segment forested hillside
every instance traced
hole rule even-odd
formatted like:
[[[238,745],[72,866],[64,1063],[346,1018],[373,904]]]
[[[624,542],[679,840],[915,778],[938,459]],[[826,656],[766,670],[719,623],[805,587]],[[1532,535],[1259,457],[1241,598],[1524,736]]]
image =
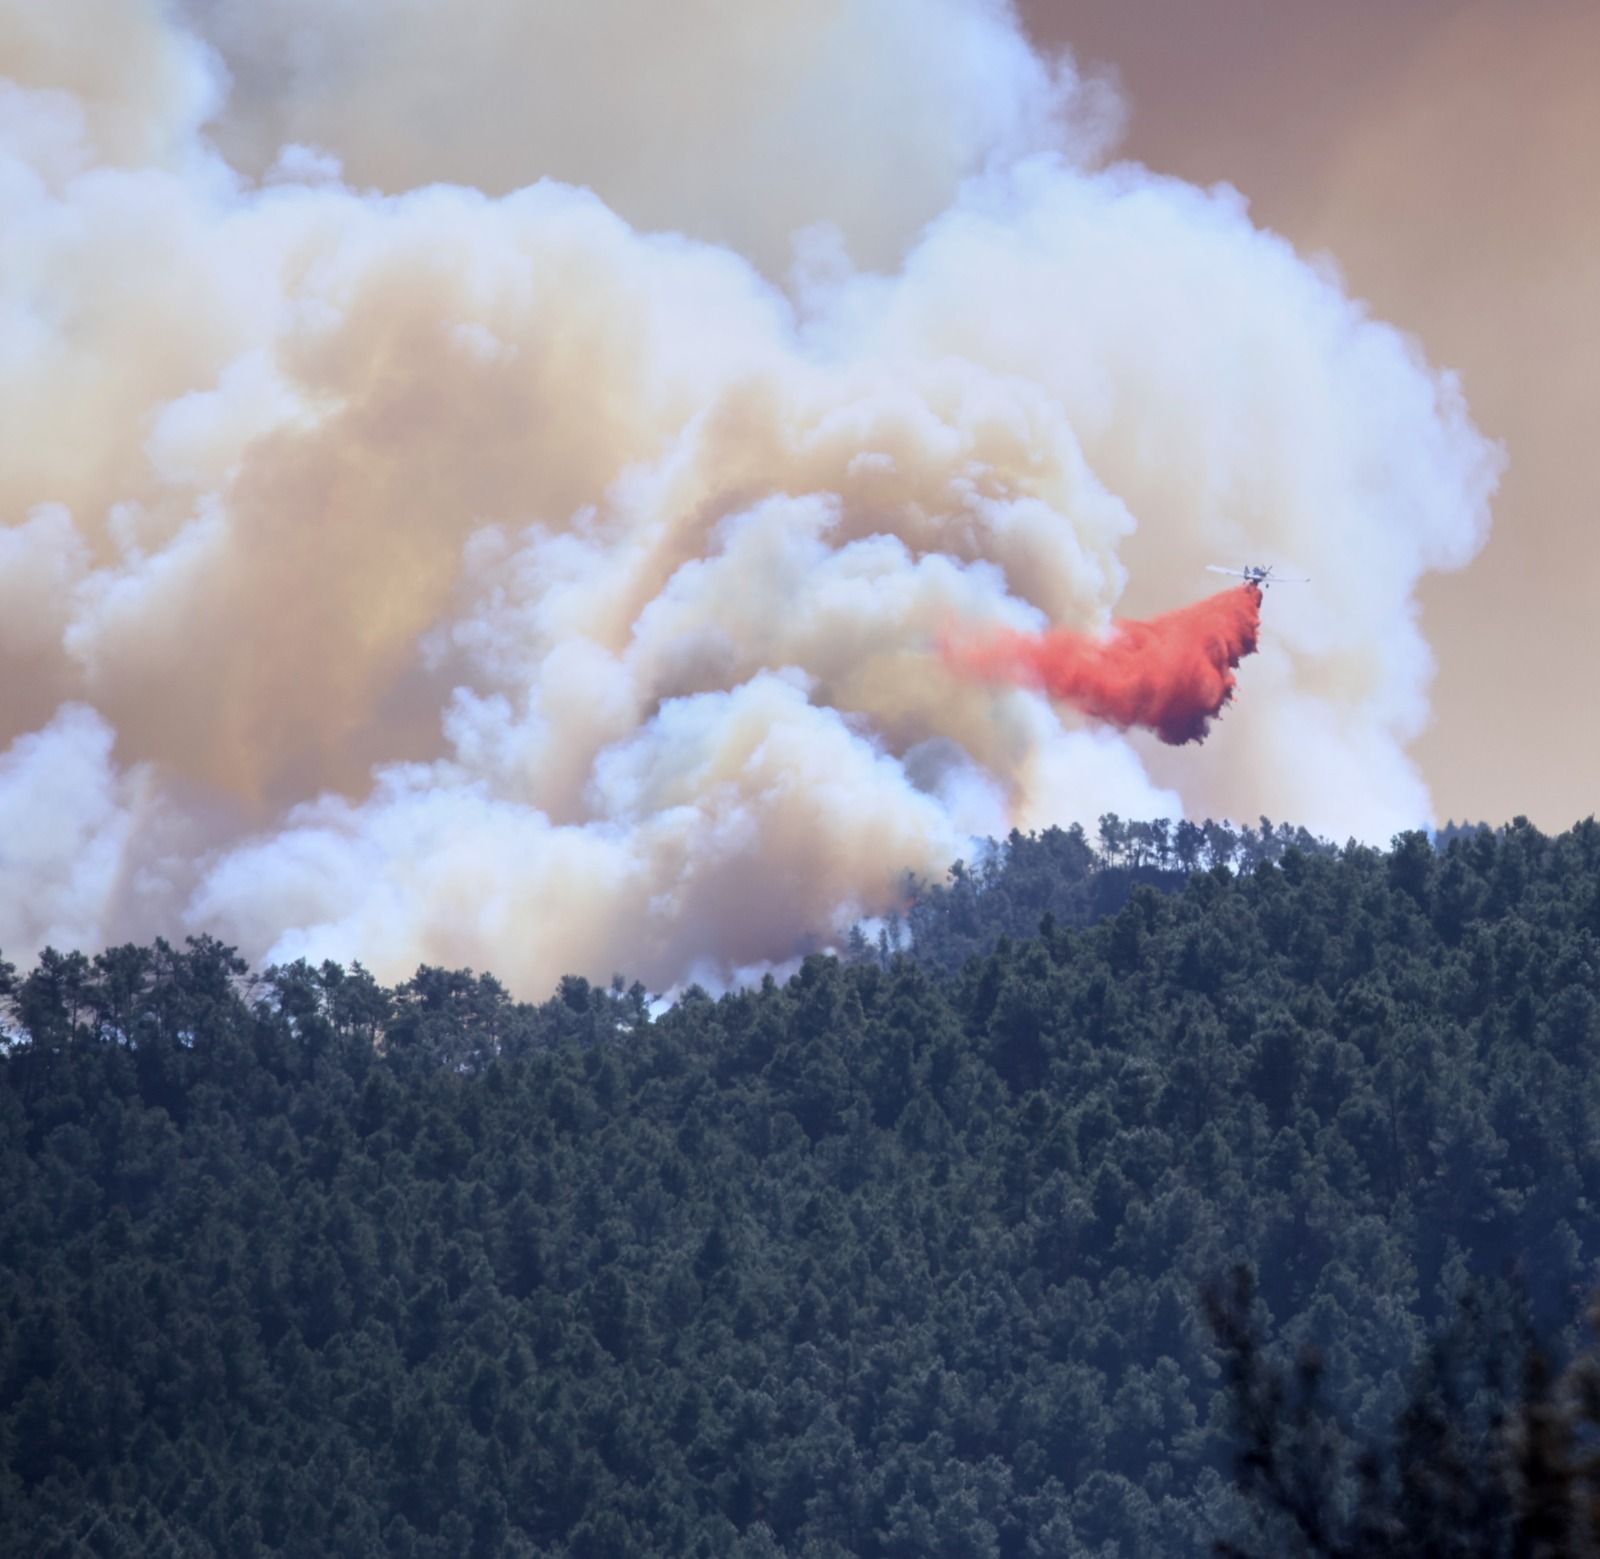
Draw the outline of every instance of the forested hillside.
[[[1120,909],[1137,886],[1178,892],[1197,869],[1227,867],[1245,872],[1278,860],[1291,848],[1304,855],[1335,855],[1335,846],[1304,831],[1261,818],[1258,827],[1239,828],[1209,820],[1205,824],[1125,821],[1111,813],[1101,818],[1095,847],[1078,827],[1025,835],[1014,831],[1004,843],[993,842],[979,861],[954,864],[945,883],[909,882],[907,912],[881,927],[875,943],[858,929],[845,953],[852,961],[875,956],[881,965],[900,952],[944,973],[957,973],[974,954],[989,954],[1003,935],[1016,939],[1036,937],[1046,915],[1060,928],[1087,926]]]
[[[255,980],[217,943],[50,957],[11,988],[11,1039],[0,1073],[0,1552],[45,1555],[924,1555],[1195,1554],[1243,1521],[1220,1361],[1199,1292],[1241,1263],[1256,1272],[1256,1317],[1284,1354],[1315,1344],[1330,1406],[1360,1433],[1387,1427],[1429,1338],[1479,1277],[1516,1281],[1538,1326],[1571,1343],[1600,1259],[1600,830],[1592,822],[1553,840],[1524,825],[1455,838],[1442,856],[1416,834],[1388,853],[1276,839],[1253,860],[1130,856],[1063,834],[1025,842],[911,908],[911,944],[810,959],[791,980],[712,999],[694,990],[653,1020],[646,992],[570,979],[542,1007],[513,1004],[491,977],[429,969],[390,991],[357,969],[295,967]]]

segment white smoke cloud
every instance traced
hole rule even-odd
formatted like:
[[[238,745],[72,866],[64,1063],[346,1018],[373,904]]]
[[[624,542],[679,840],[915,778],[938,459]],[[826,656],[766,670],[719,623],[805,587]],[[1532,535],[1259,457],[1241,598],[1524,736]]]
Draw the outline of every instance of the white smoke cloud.
[[[0,902],[0,946],[33,952],[50,945],[62,950],[99,946],[142,891],[159,895],[162,883],[139,863],[136,837],[158,807],[150,774],[142,769],[120,772],[110,758],[115,734],[91,709],[65,704],[44,729],[18,738],[0,757],[0,878],[8,887]]]
[[[306,143],[334,151],[353,184],[395,192],[433,183],[465,184],[501,195],[545,176],[592,189],[631,223],[724,243],[778,270],[787,263],[794,234],[818,222],[843,230],[859,263],[892,266],[918,228],[947,207],[968,175],[1049,145],[1086,157],[1112,141],[1121,115],[1116,93],[1031,49],[1001,0],[692,0],[668,8],[617,0],[530,6],[519,0],[477,0],[466,10],[442,0],[412,0],[398,14],[391,0],[272,0],[185,0],[184,15],[225,56],[235,84],[231,109],[215,133],[237,165],[257,171],[272,163],[284,143]]]
[[[534,996],[567,971],[670,983],[778,962],[898,903],[906,870],[936,875],[979,834],[1120,813],[1273,816],[1375,837],[1426,819],[1427,793],[1404,749],[1425,719],[1430,662],[1412,600],[1421,573],[1464,563],[1482,542],[1498,458],[1470,426],[1454,384],[1248,218],[1237,198],[1083,161],[1106,96],[1033,52],[998,4],[705,8],[726,26],[659,37],[645,7],[503,7],[393,7],[193,4],[111,6],[104,52],[26,6],[0,29],[0,192],[0,410],[9,432],[0,481],[0,814],[38,844],[4,854],[7,952],[204,928],[265,959],[355,957],[393,978],[424,960],[489,968]],[[1146,611],[1192,598],[1205,560],[1287,560],[1316,576],[1301,597],[1269,600],[1263,653],[1242,668],[1240,700],[1206,748],[1177,750],[1083,726],[1036,695],[955,685],[934,650],[953,621],[1101,626],[1134,595]]]

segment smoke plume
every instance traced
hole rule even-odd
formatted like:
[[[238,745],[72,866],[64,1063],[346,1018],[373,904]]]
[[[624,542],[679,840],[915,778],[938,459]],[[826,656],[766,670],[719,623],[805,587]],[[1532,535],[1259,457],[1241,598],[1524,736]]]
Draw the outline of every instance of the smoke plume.
[[[479,0],[468,27],[438,4],[89,0],[0,8],[0,664],[0,945],[8,955],[208,930],[260,960],[358,958],[388,978],[426,961],[487,967],[532,996],[566,972],[635,975],[659,989],[782,962],[897,901],[906,870],[936,875],[984,835],[1099,815],[1282,815],[1328,831],[1379,835],[1429,814],[1406,744],[1425,722],[1430,661],[1412,596],[1423,572],[1464,564],[1483,541],[1499,456],[1472,428],[1455,383],[1247,216],[1240,199],[1101,161],[1119,110],[1108,88],[1033,50],[995,0],[834,0],[819,6],[697,0],[695,24],[625,0]],[[1119,606],[1186,598],[1205,561],[1291,555],[1317,579],[1252,660],[1224,739],[1180,751],[1073,713],[1037,687],[991,688],[952,675],[936,653],[940,627],[1103,635]]]
[[[1038,635],[1002,629],[983,635],[948,634],[941,645],[945,663],[955,674],[986,682],[1041,688],[1053,699],[1063,701],[1092,718],[1125,729],[1136,726],[1149,730],[1170,746],[1203,741],[1211,722],[1233,695],[1239,661],[1256,650],[1262,591],[1250,582],[1146,621],[1118,620],[1104,638],[1059,628]]]

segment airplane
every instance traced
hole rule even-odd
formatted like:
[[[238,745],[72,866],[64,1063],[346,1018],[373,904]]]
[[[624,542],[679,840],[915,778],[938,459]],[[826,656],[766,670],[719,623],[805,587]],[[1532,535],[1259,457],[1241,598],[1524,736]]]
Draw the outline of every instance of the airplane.
[[[1214,565],[1205,565],[1209,571],[1243,579],[1263,590],[1271,583],[1305,583],[1310,582],[1308,577],[1282,576],[1276,574],[1272,565],[1265,566],[1252,564],[1247,564],[1243,570],[1236,570]]]

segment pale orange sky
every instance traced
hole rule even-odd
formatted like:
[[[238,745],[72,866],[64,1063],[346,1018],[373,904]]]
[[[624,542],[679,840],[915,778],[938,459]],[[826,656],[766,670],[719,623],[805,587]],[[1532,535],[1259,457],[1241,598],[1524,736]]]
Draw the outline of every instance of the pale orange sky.
[[[1331,254],[1351,291],[1382,317],[1415,334],[1431,363],[1459,372],[1477,425],[1505,445],[1509,458],[1488,546],[1465,572],[1430,577],[1421,590],[1425,629],[1438,657],[1433,724],[1416,746],[1439,816],[1502,821],[1520,813],[1553,830],[1600,809],[1600,702],[1592,691],[1600,634],[1600,306],[1600,4],[1593,0],[1151,0],[1021,0],[1024,19],[1041,44],[1070,47],[1085,66],[1112,66],[1132,107],[1123,154],[1198,183],[1230,182],[1249,198],[1256,221],[1286,234],[1303,252]]]

